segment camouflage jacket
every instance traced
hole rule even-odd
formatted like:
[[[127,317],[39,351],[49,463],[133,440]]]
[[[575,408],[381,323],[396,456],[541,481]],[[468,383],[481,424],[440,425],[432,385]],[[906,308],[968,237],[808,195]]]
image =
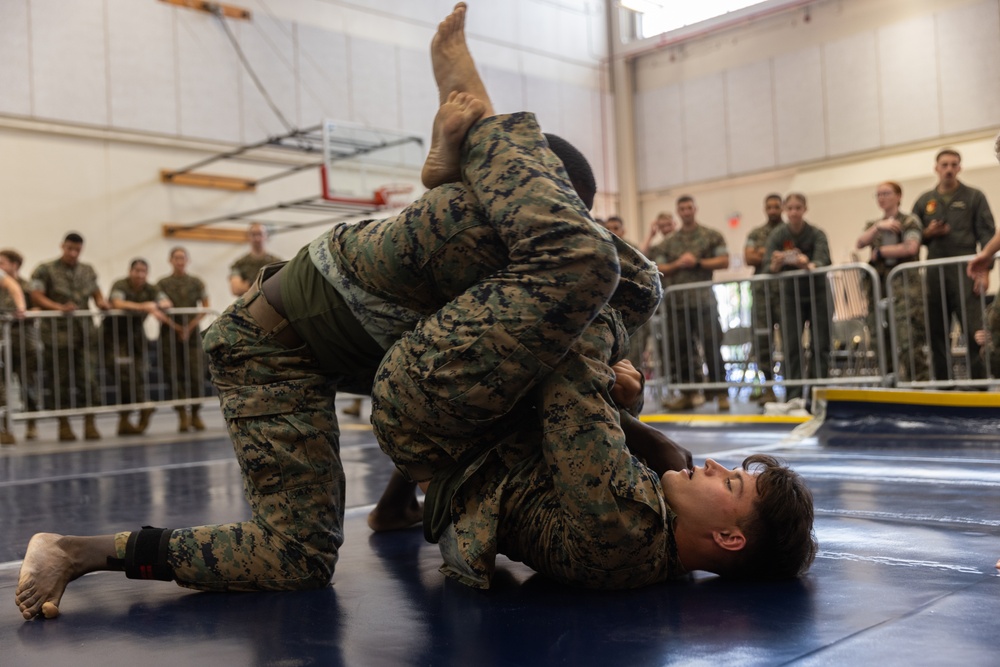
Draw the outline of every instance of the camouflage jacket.
[[[80,309],[86,309],[93,294],[98,290],[97,275],[90,264],[79,263],[73,267],[68,266],[59,259],[38,265],[32,274],[30,289],[43,292],[48,298],[60,304],[73,302]]]

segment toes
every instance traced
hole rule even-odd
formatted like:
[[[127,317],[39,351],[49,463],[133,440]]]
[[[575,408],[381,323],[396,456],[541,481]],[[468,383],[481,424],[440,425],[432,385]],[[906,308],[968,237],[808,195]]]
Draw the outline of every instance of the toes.
[[[58,606],[54,603],[50,601],[44,603],[41,608],[42,613],[46,619],[50,619],[54,618],[58,616],[60,612]]]

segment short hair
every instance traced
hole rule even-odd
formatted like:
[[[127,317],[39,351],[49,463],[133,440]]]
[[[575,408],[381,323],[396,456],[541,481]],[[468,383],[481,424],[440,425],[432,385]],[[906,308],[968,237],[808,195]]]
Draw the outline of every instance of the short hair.
[[[76,232],[68,232],[64,238],[63,242],[66,243],[67,242],[83,244],[84,240],[80,234]]]
[[[676,202],[676,206],[680,206],[683,203],[689,202],[694,203],[694,198],[690,195],[685,194],[677,198]]]
[[[607,221],[608,222],[616,221],[620,223],[624,224],[623,220],[618,214],[614,215],[608,216]]]
[[[794,192],[787,195],[784,200],[784,204],[787,204],[790,200],[795,199],[799,201],[803,206],[807,206],[807,200],[805,194]]]
[[[175,253],[179,251],[184,253],[189,258],[189,254],[187,250],[184,246],[175,246],[170,249],[168,256],[168,259],[172,258]]]
[[[935,162],[939,161],[941,157],[949,155],[956,157],[961,162],[961,157],[960,153],[956,150],[951,148],[944,148],[938,152],[935,158]]]
[[[782,203],[783,199],[781,195],[777,193],[769,193],[764,199],[765,205],[767,202],[775,199]]]
[[[591,166],[583,154],[568,141],[556,135],[549,133],[544,133],[550,149],[561,160],[569,178],[572,186],[589,211],[593,207],[597,189],[596,180]]]
[[[4,257],[9,261],[19,267],[23,265],[23,257],[20,253],[15,250],[11,249],[2,249],[0,252],[0,256]]]
[[[902,196],[902,188],[897,182],[893,181],[885,181],[881,183],[880,182],[879,186],[886,186],[890,187],[897,196]]]
[[[789,468],[780,460],[770,455],[756,454],[746,458],[742,464],[743,469],[755,475],[758,496],[749,515],[743,518],[739,525],[746,539],[744,548],[735,553],[731,569],[723,574],[732,578],[768,580],[793,578],[803,575],[810,567],[819,548],[813,531],[814,513],[813,496],[800,475]]]
[[[673,217],[673,213],[665,211],[662,211],[657,214],[657,219],[669,217],[671,218]]]
[[[149,266],[147,261],[142,258],[135,258],[130,262],[129,267],[130,271],[140,264],[144,266],[148,269]]]

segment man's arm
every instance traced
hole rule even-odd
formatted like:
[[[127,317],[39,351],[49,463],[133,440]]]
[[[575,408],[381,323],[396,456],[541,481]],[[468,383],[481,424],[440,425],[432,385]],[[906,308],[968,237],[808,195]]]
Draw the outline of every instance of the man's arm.
[[[693,460],[690,451],[680,446],[658,430],[642,422],[627,412],[621,411],[621,426],[626,438],[626,445],[633,454],[645,461],[648,466],[661,476],[668,471],[674,470],[693,469]]]

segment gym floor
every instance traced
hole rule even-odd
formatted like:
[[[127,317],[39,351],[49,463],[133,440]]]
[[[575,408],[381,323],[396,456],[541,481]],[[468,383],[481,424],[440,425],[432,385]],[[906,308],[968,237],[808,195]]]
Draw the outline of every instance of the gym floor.
[[[11,666],[32,664],[115,665],[450,665],[883,664],[996,665],[1000,578],[994,565],[1000,555],[1000,437],[949,435],[938,438],[801,436],[787,423],[651,422],[692,451],[697,463],[710,456],[731,467],[749,453],[765,450],[785,459],[806,478],[815,495],[820,552],[810,574],[800,581],[764,585],[727,582],[708,575],[636,591],[596,593],[558,586],[501,557],[493,590],[475,591],[442,577],[437,546],[425,544],[419,529],[374,535],[364,519],[392,470],[364,420],[343,420],[342,452],[348,480],[346,537],[332,586],[320,591],[297,593],[217,594],[191,592],[166,582],[129,581],[121,573],[95,573],[69,585],[59,619],[23,622],[13,602],[20,557],[34,531],[97,535],[149,525],[175,527],[227,521],[247,516],[238,469],[219,417],[204,437],[193,439],[169,433],[169,424],[141,442],[117,438],[67,445],[39,442],[0,449],[0,663]]]

